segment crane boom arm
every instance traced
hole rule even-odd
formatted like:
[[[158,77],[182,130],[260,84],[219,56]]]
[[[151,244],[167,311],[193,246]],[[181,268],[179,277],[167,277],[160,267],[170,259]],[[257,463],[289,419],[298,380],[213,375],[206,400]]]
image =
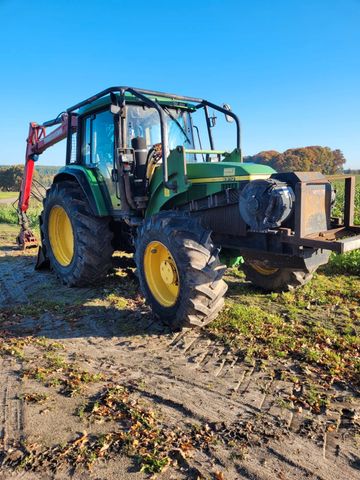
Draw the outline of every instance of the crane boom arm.
[[[26,213],[29,207],[34,171],[34,167],[39,155],[43,153],[45,150],[66,138],[68,134],[68,114],[65,113],[57,118],[41,125],[34,122],[30,122],[28,136],[26,142],[27,142],[24,172],[21,184],[17,210],[21,229],[19,236],[17,238],[17,243],[24,248],[29,245],[32,246],[37,246],[37,241],[29,227],[29,222]],[[77,117],[71,114],[71,131],[74,132],[77,130]],[[51,132],[47,135],[45,128],[58,125],[56,129]]]
[[[29,133],[27,139],[27,145],[25,159],[25,164],[24,173],[21,185],[18,208],[19,212],[26,212],[28,209],[31,192],[34,169],[34,165],[38,158],[44,151],[67,137],[68,127],[68,118],[67,114],[63,114],[60,119],[45,123],[44,125],[40,125],[32,121],[29,126]],[[57,124],[54,122],[61,123],[58,127],[47,135],[46,134],[46,126],[51,126]],[[77,125],[77,117],[73,116],[71,124],[72,131],[76,131]]]

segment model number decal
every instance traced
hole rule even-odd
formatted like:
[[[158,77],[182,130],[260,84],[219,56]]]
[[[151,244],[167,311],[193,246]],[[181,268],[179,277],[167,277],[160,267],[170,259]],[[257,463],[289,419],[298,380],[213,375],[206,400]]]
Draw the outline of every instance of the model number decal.
[[[235,168],[224,168],[224,172],[223,175],[226,176],[235,176]]]

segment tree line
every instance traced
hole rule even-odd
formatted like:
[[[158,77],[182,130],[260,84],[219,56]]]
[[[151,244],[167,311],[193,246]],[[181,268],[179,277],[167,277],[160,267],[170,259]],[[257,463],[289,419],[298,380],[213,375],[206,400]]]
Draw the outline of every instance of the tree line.
[[[279,172],[290,171],[319,171],[328,175],[343,172],[343,168],[346,160],[340,149],[331,150],[329,147],[313,146],[289,149],[281,153],[274,150],[264,151],[252,156],[245,156],[243,161],[248,162],[264,164],[270,166]],[[13,165],[9,166],[0,166],[0,191],[19,191],[24,170],[24,165]],[[51,185],[53,177],[59,169],[59,167],[47,166],[36,166],[34,173],[34,179],[38,181],[47,188]]]
[[[346,161],[342,152],[338,149],[332,150],[328,147],[313,146],[289,149],[281,153],[274,150],[264,151],[252,156],[243,157],[245,162],[249,162],[263,164],[270,166],[279,172],[292,171],[319,171],[327,175],[339,173],[343,173],[343,167]]]
[[[10,166],[0,166],[0,191],[10,191],[19,192],[24,172],[24,165],[12,165]],[[45,166],[35,167],[34,174],[34,180],[38,181],[47,188],[51,185],[53,177],[59,169],[59,167]]]

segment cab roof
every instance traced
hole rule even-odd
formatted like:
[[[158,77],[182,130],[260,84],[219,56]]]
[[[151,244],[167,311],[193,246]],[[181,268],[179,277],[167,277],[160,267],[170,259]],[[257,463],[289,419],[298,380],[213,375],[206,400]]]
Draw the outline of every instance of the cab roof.
[[[174,108],[180,108],[188,110],[195,110],[195,103],[173,99],[164,96],[145,95],[150,99],[162,105]],[[82,107],[78,110],[79,115],[83,115],[110,105],[111,105],[112,101],[110,94],[93,101]],[[145,105],[143,101],[129,92],[125,92],[125,97],[126,103],[142,105]],[[120,100],[120,95],[116,93],[116,97]]]

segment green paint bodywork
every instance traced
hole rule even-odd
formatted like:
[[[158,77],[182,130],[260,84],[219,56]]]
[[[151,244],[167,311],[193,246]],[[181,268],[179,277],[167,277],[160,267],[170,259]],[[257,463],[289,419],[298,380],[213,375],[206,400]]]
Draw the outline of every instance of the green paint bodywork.
[[[245,262],[244,261],[243,257],[238,255],[239,251],[234,249],[222,248],[220,254],[219,253],[220,262],[228,267],[235,267],[240,265]]]
[[[196,199],[202,198],[221,191],[226,184],[226,188],[236,188],[241,181],[247,181],[258,178],[265,178],[276,172],[270,167],[257,164],[245,163],[241,163],[240,154],[236,149],[230,153],[225,153],[223,161],[217,162],[189,163],[183,164],[187,154],[192,152],[179,147],[171,152],[168,159],[169,182],[176,182],[177,186],[176,191],[169,190],[163,187],[163,176],[161,164],[156,167],[150,183],[149,201],[146,213],[146,218],[164,209],[169,209]]]
[[[111,210],[108,191],[105,184],[96,168],[90,168],[80,165],[68,165],[61,168],[56,176],[55,175],[54,182],[62,175],[71,176],[77,180],[84,191],[89,200],[89,195],[91,195],[92,199],[91,203],[95,209],[94,214],[98,216],[107,216],[111,214]]]
[[[176,182],[176,190],[170,190],[163,187],[163,177],[162,164],[156,165],[149,187],[149,200],[145,215],[149,217],[163,209],[170,209],[193,200],[199,199],[218,192],[224,188],[236,188],[241,181],[247,181],[257,178],[265,178],[276,172],[272,168],[263,165],[246,163],[240,163],[240,153],[236,150],[230,153],[223,153],[223,159],[219,162],[186,163],[186,156],[194,152],[186,150],[182,147],[178,147],[170,152],[168,159],[169,182]],[[77,179],[93,206],[94,214],[98,216],[106,216],[111,215],[113,211],[107,187],[99,171],[95,168],[90,168],[80,165],[69,165],[61,168],[56,178],[61,175],[69,175]]]

